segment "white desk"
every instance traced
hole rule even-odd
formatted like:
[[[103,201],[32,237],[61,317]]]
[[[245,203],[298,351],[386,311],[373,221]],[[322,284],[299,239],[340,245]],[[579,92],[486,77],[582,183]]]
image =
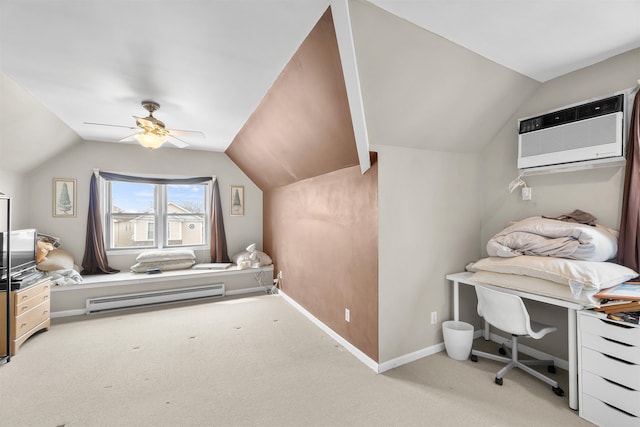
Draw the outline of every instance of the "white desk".
[[[468,279],[474,273],[468,272],[463,272],[448,275],[445,277],[453,283],[453,298],[454,320],[459,321],[459,285],[460,283],[472,286],[482,286],[517,295],[523,298],[538,301],[552,305],[567,308],[568,314],[568,337],[567,335],[568,347],[569,405],[571,409],[578,410],[578,368],[577,345],[577,311],[585,308],[585,306],[578,302],[572,302],[508,288],[491,286],[478,283]],[[485,338],[489,340],[488,331],[488,324],[485,327]]]

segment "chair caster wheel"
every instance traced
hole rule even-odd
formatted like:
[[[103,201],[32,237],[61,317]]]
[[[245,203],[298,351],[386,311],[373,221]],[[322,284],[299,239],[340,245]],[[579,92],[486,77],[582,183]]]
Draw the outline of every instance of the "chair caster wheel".
[[[506,356],[506,349],[505,351],[504,347],[501,346],[498,351],[499,353],[500,354],[504,356],[505,354]]]
[[[470,359],[472,362],[476,362],[476,363],[478,362],[478,358],[477,355],[472,355],[471,354]]]
[[[550,364],[547,368],[547,370],[549,373],[556,374],[556,370],[555,366],[551,365]]]
[[[553,392],[558,396],[564,396],[564,391],[559,387],[552,387]]]
[[[503,379],[501,378],[496,377],[495,379],[495,383],[498,385],[503,385]]]

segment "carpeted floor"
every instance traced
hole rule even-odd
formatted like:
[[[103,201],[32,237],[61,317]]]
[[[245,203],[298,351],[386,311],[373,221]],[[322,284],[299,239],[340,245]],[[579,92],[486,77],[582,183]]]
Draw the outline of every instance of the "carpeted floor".
[[[24,344],[10,362],[0,367],[0,426],[74,427],[99,426],[516,426],[590,426],[568,407],[568,398],[555,396],[549,386],[518,371],[511,371],[501,387],[492,383],[499,363],[483,360],[478,363],[452,360],[443,352],[381,374],[374,373],[278,296],[261,294],[247,297],[159,307],[74,318],[54,319],[50,331],[38,334]],[[566,391],[566,372],[558,370],[559,380]],[[477,345],[484,348],[495,345],[479,340]]]

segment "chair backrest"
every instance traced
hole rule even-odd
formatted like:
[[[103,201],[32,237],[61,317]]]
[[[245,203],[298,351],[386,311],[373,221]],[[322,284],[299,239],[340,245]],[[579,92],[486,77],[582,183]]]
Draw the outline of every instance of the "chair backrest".
[[[515,295],[495,290],[480,286],[475,287],[478,300],[477,312],[481,316],[490,324],[504,331],[514,335],[529,335],[531,332],[531,323],[529,314],[521,298]]]

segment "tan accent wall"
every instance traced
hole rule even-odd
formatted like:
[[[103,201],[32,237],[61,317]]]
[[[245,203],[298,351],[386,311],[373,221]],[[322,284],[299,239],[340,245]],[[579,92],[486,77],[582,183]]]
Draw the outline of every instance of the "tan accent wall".
[[[276,271],[283,270],[283,291],[330,328],[375,361],[378,357],[378,245],[377,166],[363,175],[360,170],[355,139],[331,9],[329,8],[320,19],[225,153],[263,190],[263,231],[264,251],[273,257]],[[345,311],[348,307],[351,313],[351,322],[345,322]]]
[[[321,321],[372,359],[378,362],[378,166],[376,162],[363,176],[358,165],[282,187],[264,193],[264,238],[266,252],[272,254],[275,261],[274,272],[283,271],[282,290]],[[351,322],[345,322],[345,308],[350,310]]]
[[[264,191],[358,164],[357,152],[336,36],[330,9],[327,9],[238,134],[225,153]]]

